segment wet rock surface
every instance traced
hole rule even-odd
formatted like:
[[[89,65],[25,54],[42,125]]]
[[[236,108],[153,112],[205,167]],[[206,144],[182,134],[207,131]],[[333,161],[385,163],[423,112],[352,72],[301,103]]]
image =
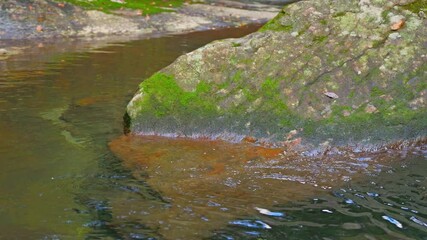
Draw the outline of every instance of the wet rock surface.
[[[150,16],[142,15],[135,10],[126,9],[114,11],[110,14],[93,10],[88,11],[67,3],[60,3],[49,0],[32,0],[28,1],[8,0],[0,2],[0,39],[25,39],[62,37],[120,35],[137,35],[179,33],[210,29],[219,27],[236,26],[256,22],[263,23],[274,17],[279,10],[278,7],[263,4],[251,5],[247,3],[234,4],[226,3],[218,4],[214,1],[210,4],[199,4],[187,5],[173,11]]]
[[[178,58],[174,63],[140,84],[140,89],[128,106],[131,130],[135,133],[195,137],[201,136],[240,141],[246,136],[255,137],[257,143],[272,142],[277,145],[303,145],[310,146],[366,144],[382,144],[399,140],[422,138],[427,134],[426,87],[427,53],[426,46],[427,22],[422,13],[426,11],[424,1],[386,1],[356,0],[344,3],[324,0],[298,2],[286,6],[281,13],[258,32],[243,38],[218,41]],[[286,137],[293,131],[297,131],[290,140]]]

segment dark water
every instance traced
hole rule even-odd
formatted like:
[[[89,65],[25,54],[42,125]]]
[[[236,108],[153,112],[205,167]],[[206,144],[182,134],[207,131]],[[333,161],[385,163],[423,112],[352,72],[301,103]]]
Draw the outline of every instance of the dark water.
[[[308,159],[274,156],[263,150],[217,142],[173,141],[169,139],[120,139],[124,109],[141,80],[170,63],[178,56],[219,38],[241,36],[257,28],[241,28],[111,44],[94,50],[83,43],[70,42],[56,43],[21,43],[26,54],[13,57],[0,63],[0,239],[427,239],[427,160],[425,150],[403,156],[392,154],[388,157],[363,156],[329,159]],[[107,144],[119,138],[118,145],[110,145],[112,152]]]

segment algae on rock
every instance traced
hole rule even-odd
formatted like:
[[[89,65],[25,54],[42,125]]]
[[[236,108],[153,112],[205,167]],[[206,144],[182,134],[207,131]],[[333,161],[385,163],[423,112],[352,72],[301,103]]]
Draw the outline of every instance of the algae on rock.
[[[420,14],[408,10],[408,6],[419,6],[418,1],[398,1],[354,0],[343,2],[328,0],[303,1],[287,5],[279,15],[260,30],[243,38],[217,41],[179,58],[172,64],[141,83],[139,91],[129,104],[127,110],[131,120],[131,130],[135,133],[198,137],[202,136],[235,140],[240,140],[245,136],[252,136],[266,142],[282,143],[289,132],[296,129],[303,142],[316,144],[326,141],[338,144],[367,143],[381,143],[427,136],[427,112],[426,108],[427,94],[427,20]],[[405,23],[398,29],[391,30],[396,19]],[[340,98],[331,98],[323,93],[334,93]]]

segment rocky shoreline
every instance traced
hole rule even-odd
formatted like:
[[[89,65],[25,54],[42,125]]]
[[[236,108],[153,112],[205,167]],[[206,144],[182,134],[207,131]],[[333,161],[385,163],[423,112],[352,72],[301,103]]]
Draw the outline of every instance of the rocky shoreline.
[[[109,14],[94,10],[86,10],[68,3],[60,3],[50,0],[43,0],[21,1],[9,0],[0,2],[0,39],[30,39],[53,38],[82,37],[92,37],[114,35],[136,35],[173,34],[204,30],[223,27],[234,27],[251,23],[263,23],[274,17],[280,9],[276,6],[257,4],[241,3],[237,4],[233,2],[221,1],[208,4],[189,4],[176,9],[169,9],[172,11],[153,15],[143,15],[136,10],[125,9],[113,11]]]
[[[100,11],[86,10],[68,3],[60,3],[50,0],[38,0],[24,1],[9,0],[0,2],[0,61],[19,54],[25,54],[25,50],[34,45],[29,43],[39,42],[35,45],[43,46],[43,42],[68,41],[84,41],[86,46],[90,41],[94,48],[109,42],[121,42],[144,38],[156,37],[171,34],[179,34],[221,28],[228,28],[251,24],[262,24],[273,18],[281,9],[276,5],[244,3],[225,0],[214,0],[199,4],[185,5],[176,9],[169,9],[170,11],[153,15],[142,15],[137,10],[127,9],[115,10],[108,14]],[[290,0],[284,0],[277,3],[284,4]]]

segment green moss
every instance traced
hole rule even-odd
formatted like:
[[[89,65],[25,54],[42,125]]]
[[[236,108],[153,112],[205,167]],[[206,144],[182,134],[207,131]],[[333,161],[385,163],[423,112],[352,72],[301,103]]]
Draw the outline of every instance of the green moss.
[[[275,79],[267,78],[263,83],[259,92],[258,91],[258,96],[262,96],[263,102],[261,106],[263,111],[267,111],[277,116],[280,116],[281,120],[281,125],[285,125],[288,126],[289,124],[287,119],[289,119],[289,113],[288,108],[283,97],[280,93],[280,81]]]
[[[241,45],[241,43],[232,42],[232,47],[240,47]]]
[[[321,43],[327,40],[328,36],[314,36],[313,38],[313,42],[317,43]]]
[[[249,134],[245,125],[249,120],[251,127],[257,130],[250,134],[259,137],[265,136],[268,132],[281,133],[280,138],[284,138],[282,132],[288,132],[301,122],[298,117],[291,114],[280,94],[280,80],[267,79],[257,88],[242,81],[242,71],[237,71],[225,82],[218,84],[201,81],[193,92],[184,91],[177,83],[174,77],[161,73],[157,73],[140,84],[140,92],[143,97],[136,102],[131,111],[137,111],[138,113],[132,124],[131,128],[146,129],[150,131],[162,131],[158,129],[169,129],[186,134],[194,133],[199,129],[204,132],[219,131],[228,131],[239,134]],[[215,94],[220,89],[228,89],[224,94]]]
[[[345,13],[347,12],[336,12],[338,13],[334,13],[333,16],[334,18],[341,17],[347,14]]]
[[[427,81],[424,81],[420,83],[415,87],[417,88],[415,88],[417,92],[421,92],[427,89]]]
[[[305,26],[305,27],[299,30],[298,31],[298,35],[300,36],[306,33],[309,27]]]
[[[325,19],[321,19],[319,22],[323,25],[327,25],[327,20]]]
[[[234,83],[238,84],[242,82],[242,75],[243,71],[241,70],[237,70],[239,71],[236,71],[231,79],[231,82]]]
[[[345,110],[350,111],[352,110],[352,107],[343,105],[335,105],[331,107],[332,113],[332,115],[339,116],[341,116],[343,111]]]
[[[371,97],[377,97],[383,95],[385,93],[384,90],[383,90],[376,86],[374,86],[371,90]]]
[[[181,6],[185,2],[189,2],[182,0],[149,0],[151,1],[143,0],[126,0],[123,4],[119,3],[108,0],[91,0],[93,1],[85,0],[55,0],[58,2],[66,2],[82,7],[86,9],[95,10],[100,10],[106,12],[122,8],[126,8],[130,9],[141,10],[142,14],[151,14],[168,11],[172,11],[169,9]]]
[[[281,24],[281,20],[286,14],[287,13],[283,11],[280,13],[274,18],[267,23],[259,30],[260,32],[271,31],[275,31],[288,32],[292,31],[293,27],[292,25],[283,25]]]
[[[231,58],[230,56],[230,63],[234,65],[236,65],[238,62],[238,60],[236,56],[232,56]]]
[[[416,0],[417,1],[413,1],[415,2],[403,6],[403,8],[412,12],[416,14],[417,14],[421,11],[425,13],[427,13],[427,1],[425,0]]]
[[[157,73],[140,84],[140,90],[144,96],[144,99],[138,103],[142,112],[152,112],[156,117],[160,117],[175,113],[182,114],[188,114],[194,111],[205,112],[207,113],[216,111],[216,107],[211,102],[202,100],[210,95],[209,94],[211,87],[208,83],[201,81],[197,86],[195,92],[187,92],[178,86],[173,76],[166,75],[162,73]]]
[[[389,23],[389,19],[388,14],[391,12],[388,10],[384,10],[383,12],[382,10],[381,16],[385,23]]]

